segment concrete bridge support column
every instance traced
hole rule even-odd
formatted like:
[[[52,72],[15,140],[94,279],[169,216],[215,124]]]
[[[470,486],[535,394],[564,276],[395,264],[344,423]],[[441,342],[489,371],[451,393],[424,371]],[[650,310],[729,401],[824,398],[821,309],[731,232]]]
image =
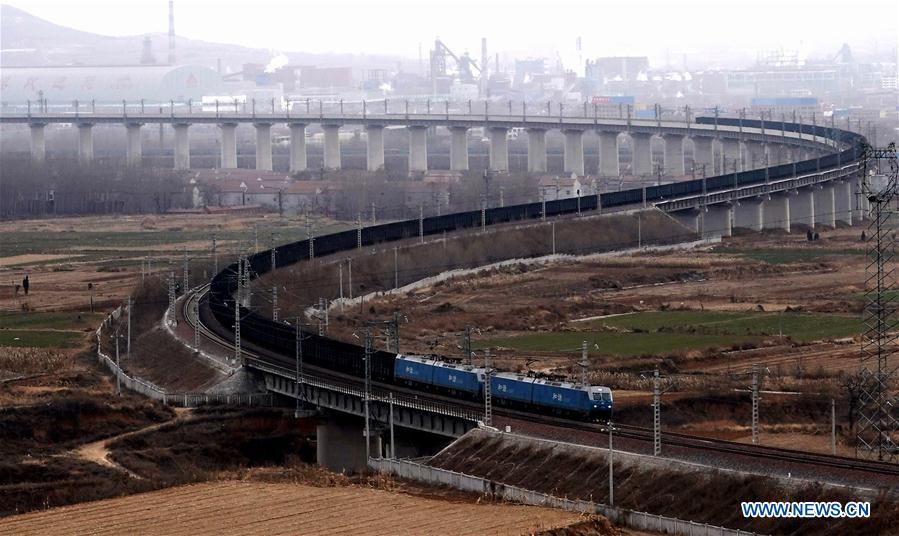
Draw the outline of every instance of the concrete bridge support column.
[[[271,123],[255,123],[256,133],[256,169],[269,171],[273,170],[272,159]]]
[[[870,209],[870,203],[862,193],[861,186],[861,179],[855,178],[850,180],[850,188],[852,192],[853,202],[852,218],[856,222],[861,222],[868,218],[868,216]]]
[[[546,129],[541,129],[532,128],[527,130],[528,140],[528,173],[544,173],[547,171],[546,134]],[[567,146],[568,142],[566,136],[566,168],[567,166]]]
[[[763,207],[762,211],[763,219],[763,230],[783,230],[789,233],[791,230],[791,213],[790,204],[793,196],[788,193],[773,194],[767,199],[763,201]]]
[[[813,228],[815,224],[815,198],[814,191],[810,189],[800,189],[790,201],[791,219],[791,227],[795,227],[798,225]]]
[[[289,123],[290,139],[290,153],[289,172],[293,174],[307,170],[306,133],[306,125],[301,123]]]
[[[89,164],[93,162],[94,156],[94,148],[92,132],[92,124],[86,123],[79,123],[77,127],[79,135],[79,148],[78,155],[80,164]]]
[[[680,135],[669,134],[664,136],[665,148],[665,166],[666,174],[670,176],[677,177],[685,175],[684,156],[683,144],[684,136]]]
[[[632,133],[631,136],[633,143],[632,166],[632,171],[635,176],[648,176],[653,173],[652,164],[652,160],[651,143],[652,135],[647,133]]]
[[[820,184],[820,188],[814,189],[814,197],[815,219],[816,223],[835,228],[836,222],[835,189],[832,183]]]
[[[740,199],[734,208],[734,227],[759,232],[763,230],[763,202],[761,198]]]
[[[450,157],[450,169],[454,171],[467,171],[469,168],[468,143],[468,127],[450,127],[451,138]]]
[[[316,427],[317,447],[317,463],[323,467],[335,472],[354,472],[364,470],[367,466],[364,432],[364,427],[352,419],[336,418],[323,419]],[[376,456],[380,449],[379,440],[375,438],[372,442],[371,453]]]
[[[371,172],[379,171],[384,168],[384,141],[383,137],[384,127],[380,125],[369,125],[366,127],[367,147],[367,170]]]
[[[746,163],[747,169],[756,169],[765,167],[767,148],[767,144],[759,142],[746,142],[747,154],[747,158]]]
[[[703,216],[702,227],[702,232],[704,237],[712,237],[719,236],[726,237],[732,235],[732,218],[733,210],[731,204],[717,204],[706,207],[706,211]]]
[[[422,172],[427,171],[428,167],[427,156],[427,127],[423,126],[409,126],[407,129],[409,133],[409,172]]]
[[[45,124],[35,123],[30,125],[31,143],[31,159],[33,164],[38,165],[43,165],[46,160]]]
[[[700,225],[700,211],[693,209],[684,210],[670,213],[671,216],[679,223],[691,231],[697,233],[701,232]]]
[[[236,133],[237,123],[223,123],[219,125],[221,132],[221,168],[226,169],[237,169],[237,154]]]
[[[850,226],[853,224],[853,218],[852,203],[853,199],[851,183],[845,180],[833,183],[834,195],[835,221]]]
[[[618,177],[620,173],[619,162],[618,132],[599,132],[600,154],[600,161],[599,174],[604,177]]]
[[[724,138],[722,141],[722,152],[723,172],[732,173],[734,168],[734,163],[736,162],[737,171],[743,171],[740,147],[740,141],[732,138]]]
[[[339,134],[340,125],[330,124],[328,125],[322,125],[324,132],[324,139],[323,152],[324,168],[331,170],[339,170],[341,167],[341,160]]]
[[[509,168],[507,129],[502,127],[494,127],[489,129],[490,148],[489,153],[489,166],[491,171],[507,172]]]
[[[583,130],[563,130],[565,140],[564,149],[564,172],[569,174],[573,173],[579,176],[584,176],[585,167],[584,162],[583,135]]]
[[[713,138],[705,136],[695,136],[692,138],[694,146],[693,159],[697,178],[703,176],[703,166],[705,166],[705,176],[714,176],[713,142]]]
[[[174,134],[174,170],[186,170],[190,169],[189,124],[185,123],[178,123],[173,124]]]
[[[141,131],[142,124],[138,123],[126,123],[126,161],[128,166],[135,167],[141,166],[142,162],[142,154]]]

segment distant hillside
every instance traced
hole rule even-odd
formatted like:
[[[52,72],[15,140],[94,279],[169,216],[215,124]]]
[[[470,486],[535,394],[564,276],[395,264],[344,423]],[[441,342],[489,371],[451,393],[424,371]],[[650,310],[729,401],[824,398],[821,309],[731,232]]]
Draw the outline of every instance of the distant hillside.
[[[0,65],[9,67],[18,66],[83,65],[133,65],[139,63],[145,35],[121,37],[105,36],[81,31],[52,23],[10,5],[0,4]],[[176,36],[177,63],[201,65],[214,68],[220,58],[224,71],[239,72],[244,63],[267,63],[272,57],[271,51],[228,44],[212,43]],[[293,65],[353,66],[361,79],[362,68],[380,68],[395,67],[401,61],[408,62],[408,67],[412,66],[411,59],[381,56],[338,54],[316,54],[284,51]],[[163,33],[148,34],[152,41],[153,52],[158,63],[166,63],[168,47],[167,35]]]

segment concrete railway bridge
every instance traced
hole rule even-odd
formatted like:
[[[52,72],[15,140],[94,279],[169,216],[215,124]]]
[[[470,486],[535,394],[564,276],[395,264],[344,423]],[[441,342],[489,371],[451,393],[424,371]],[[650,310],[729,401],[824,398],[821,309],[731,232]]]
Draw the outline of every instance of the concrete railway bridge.
[[[256,169],[272,170],[272,125],[285,123],[290,129],[290,172],[307,170],[306,127],[319,124],[324,132],[324,166],[329,169],[341,169],[340,128],[353,125],[366,129],[367,169],[374,172],[384,167],[384,128],[405,128],[409,135],[409,170],[414,173],[428,170],[428,130],[440,126],[450,134],[450,170],[469,170],[469,130],[482,127],[489,140],[489,169],[499,173],[509,171],[509,131],[516,128],[527,132],[527,165],[529,173],[547,172],[546,133],[556,129],[564,135],[564,172],[584,175],[585,134],[592,132],[598,140],[600,176],[619,177],[619,142],[624,135],[631,139],[633,175],[653,176],[652,141],[664,144],[664,168],[667,176],[681,177],[685,172],[685,148],[691,145],[694,165],[719,172],[692,190],[645,188],[640,201],[663,209],[703,235],[729,235],[736,226],[752,230],[845,225],[860,221],[869,206],[860,195],[855,158],[845,152],[858,144],[860,135],[833,127],[781,121],[702,117],[677,121],[669,120],[608,119],[590,115],[585,103],[583,115],[528,115],[525,108],[519,116],[509,113],[458,114],[447,112],[442,114],[378,113],[316,113],[185,113],[172,108],[170,113],[130,113],[126,105],[116,113],[81,113],[76,107],[67,112],[0,114],[0,124],[26,124],[30,127],[32,160],[41,165],[46,159],[45,127],[50,124],[76,124],[78,131],[78,152],[81,162],[93,161],[93,127],[125,125],[127,163],[138,166],[142,161],[141,128],[149,124],[169,124],[175,131],[175,169],[190,169],[190,126],[198,123],[220,126],[222,168],[237,168],[236,133],[238,124],[249,124],[256,128]],[[733,178],[730,187],[721,185],[729,173]],[[751,171],[749,163],[768,163]],[[699,184],[696,179],[677,184]]]

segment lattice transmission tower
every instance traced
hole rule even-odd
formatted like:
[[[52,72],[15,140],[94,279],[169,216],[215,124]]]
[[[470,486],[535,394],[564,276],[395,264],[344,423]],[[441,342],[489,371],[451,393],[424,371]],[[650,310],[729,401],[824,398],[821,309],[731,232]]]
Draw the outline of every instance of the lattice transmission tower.
[[[856,432],[856,455],[887,461],[895,461],[899,455],[899,399],[896,392],[899,355],[896,349],[899,301],[899,278],[896,273],[894,216],[898,197],[896,149],[894,143],[885,149],[876,149],[865,143],[862,156],[860,195],[870,204],[870,217],[866,241],[868,260],[866,271],[865,298],[859,379],[860,388],[859,405],[859,422]]]

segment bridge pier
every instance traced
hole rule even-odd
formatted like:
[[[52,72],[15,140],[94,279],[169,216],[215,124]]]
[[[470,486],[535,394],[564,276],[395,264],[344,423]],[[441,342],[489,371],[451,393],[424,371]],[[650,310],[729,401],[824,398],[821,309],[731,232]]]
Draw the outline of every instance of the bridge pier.
[[[853,204],[855,208],[852,212],[853,221],[861,222],[867,219],[870,211],[870,203],[861,190],[861,180],[857,178],[851,180],[850,185],[855,200]]]
[[[546,134],[546,129],[531,128],[527,129],[528,141],[528,173],[544,173],[547,171]],[[566,148],[567,146],[567,136],[566,138]]]
[[[579,176],[584,176],[584,170],[583,130],[577,130],[572,129],[563,131],[565,141],[564,146],[563,169],[565,173],[569,174],[573,173]]]
[[[853,225],[852,196],[851,184],[848,180],[834,182],[834,203],[835,221],[849,226]]]
[[[683,144],[684,136],[675,134],[669,134],[664,136],[665,150],[665,166],[666,174],[673,177],[680,177],[685,175],[684,154]]]
[[[722,141],[722,160],[726,163],[722,169],[726,168],[725,172],[733,172],[733,163],[736,162],[737,170],[738,172],[743,170],[742,160],[740,148],[740,140],[733,138],[724,138]]]
[[[92,124],[88,123],[78,123],[77,126],[79,137],[79,152],[78,150],[79,163],[83,165],[92,163],[94,158],[94,148],[92,132]]]
[[[42,123],[32,123],[28,126],[30,127],[31,143],[31,159],[33,164],[38,166],[43,165],[46,161],[45,125]]]
[[[792,195],[788,193],[780,193],[778,194],[773,194],[763,202],[763,207],[762,211],[763,217],[763,229],[767,230],[774,229],[783,230],[787,232],[791,232],[791,201]]]
[[[830,184],[823,184],[813,190],[814,199],[815,217],[815,222],[832,228],[836,228],[836,217],[835,188]]]
[[[142,162],[141,123],[126,123],[126,161],[128,166],[135,167],[141,166]]]
[[[748,169],[755,169],[764,167],[766,159],[767,149],[767,145],[760,142],[746,142],[747,158],[747,163]]]
[[[365,126],[366,132],[367,143],[366,147],[367,169],[370,172],[375,172],[384,168],[384,141],[383,137],[384,127],[381,125],[369,125]]]
[[[705,214],[703,215],[702,230],[704,237],[716,237],[714,236],[728,237],[732,235],[732,219],[733,207],[728,203],[712,205],[707,206]]]
[[[599,174],[604,177],[618,177],[620,173],[619,156],[618,132],[599,131],[600,162]]]
[[[302,123],[289,123],[290,139],[290,152],[289,173],[294,174],[307,170],[306,133],[306,125]]]
[[[714,175],[713,138],[708,136],[692,136],[694,147],[693,158],[695,171],[698,177],[703,176],[702,170],[705,165],[705,176],[710,176]]]
[[[739,228],[759,232],[763,230],[763,202],[761,198],[749,198],[741,199],[734,207],[734,228]]]
[[[450,157],[450,169],[454,171],[467,171],[469,168],[468,143],[468,127],[463,127],[454,126],[449,128],[451,136]]]
[[[322,127],[324,132],[323,149],[323,168],[330,170],[339,170],[341,167],[341,160],[339,134],[340,124],[323,124]]]
[[[273,170],[272,155],[271,123],[255,123],[256,133],[256,169],[269,171]]]
[[[367,464],[364,432],[356,419],[331,417],[322,419],[316,426],[316,443],[317,464],[334,472],[360,472],[365,470]],[[371,452],[374,457],[381,451],[379,438],[372,433]]]
[[[700,222],[700,211],[696,209],[688,209],[670,213],[671,216],[679,223],[691,231],[697,233],[701,233]]]
[[[174,135],[174,170],[186,170],[190,169],[190,160],[189,137],[188,130],[191,124],[183,123],[173,123]]]
[[[790,200],[791,222],[791,227],[798,225],[804,226],[810,228],[814,228],[815,222],[815,196],[813,190],[809,189],[798,189],[794,197]]]
[[[236,133],[237,123],[223,123],[218,125],[221,131],[221,168],[226,169],[237,169],[237,154]]]
[[[508,145],[507,134],[508,129],[504,127],[493,127],[489,129],[489,138],[490,142],[489,153],[489,166],[491,171],[505,172],[509,171]]]
[[[652,174],[652,159],[651,144],[652,134],[644,133],[631,133],[633,150],[632,159],[632,173],[636,176],[648,176]]]
[[[407,128],[409,135],[409,173],[427,171],[428,167],[427,156],[427,126],[414,125]]]

